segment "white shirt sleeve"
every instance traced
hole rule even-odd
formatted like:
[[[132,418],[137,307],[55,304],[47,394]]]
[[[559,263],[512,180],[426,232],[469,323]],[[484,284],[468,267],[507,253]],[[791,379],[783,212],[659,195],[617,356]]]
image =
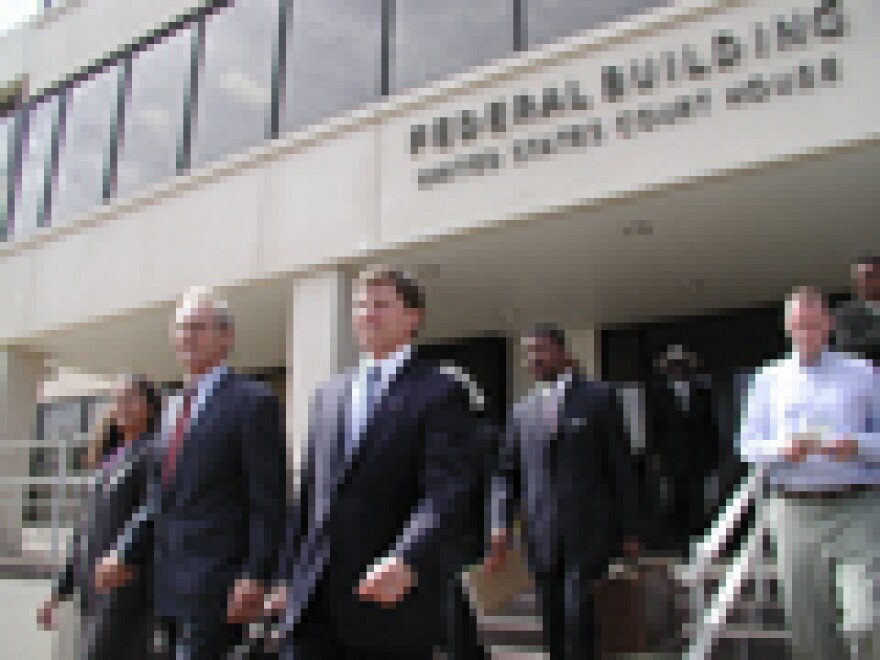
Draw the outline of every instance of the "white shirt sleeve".
[[[773,396],[777,389],[777,384],[772,372],[762,371],[755,376],[748,390],[747,402],[739,433],[739,450],[743,459],[750,463],[764,463],[779,461],[779,431],[773,403]]]
[[[880,371],[875,369],[864,377],[864,385],[861,394],[861,407],[862,417],[859,432],[855,435],[859,445],[859,455],[868,461],[880,463]]]

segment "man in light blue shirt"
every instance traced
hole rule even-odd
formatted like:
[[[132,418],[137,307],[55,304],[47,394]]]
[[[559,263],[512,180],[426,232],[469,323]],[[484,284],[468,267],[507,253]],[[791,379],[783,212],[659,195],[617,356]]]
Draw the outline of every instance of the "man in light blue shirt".
[[[870,362],[827,349],[833,320],[822,293],[809,287],[794,290],[786,302],[786,328],[792,344],[792,355],[761,368],[751,386],[740,434],[740,450],[745,460],[767,468],[771,493],[764,511],[776,533],[778,559],[796,658],[823,660],[850,657],[860,660],[880,657],[880,637],[877,632],[880,613],[880,395],[880,378]]]

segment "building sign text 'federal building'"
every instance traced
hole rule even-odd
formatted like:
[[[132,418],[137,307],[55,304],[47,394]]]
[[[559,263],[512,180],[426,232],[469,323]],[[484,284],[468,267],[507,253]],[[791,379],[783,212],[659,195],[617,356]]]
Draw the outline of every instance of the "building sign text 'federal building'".
[[[494,99],[479,108],[467,108],[410,126],[409,152],[417,167],[416,175],[419,189],[428,189],[466,177],[484,174],[569,151],[597,148],[614,139],[633,139],[639,135],[712,114],[714,108],[739,108],[836,84],[843,76],[841,59],[833,52],[810,56],[810,48],[835,42],[846,34],[848,27],[841,0],[820,0],[809,11],[796,11],[739,29],[717,29],[703,45],[684,44],[678,49],[649,54],[628,62],[603,65],[596,70],[597,78],[589,84],[575,79],[544,87],[540,92],[521,92]],[[745,64],[795,52],[801,57],[776,71],[745,73],[719,90],[704,86],[716,75],[746,70]],[[655,97],[688,82],[698,86],[660,101]]]

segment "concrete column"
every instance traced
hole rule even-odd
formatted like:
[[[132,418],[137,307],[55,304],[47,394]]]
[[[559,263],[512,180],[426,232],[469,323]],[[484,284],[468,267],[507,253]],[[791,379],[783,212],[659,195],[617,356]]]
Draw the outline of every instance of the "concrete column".
[[[44,376],[45,361],[43,356],[15,349],[0,350],[0,552],[16,555],[22,550],[22,501],[19,487],[2,486],[2,478],[22,478],[28,476],[29,464],[29,450],[25,447],[11,445],[35,438],[37,410],[38,389]]]
[[[600,332],[594,328],[573,329],[566,329],[570,350],[579,363],[584,374],[596,379],[601,377],[599,368],[600,364]]]
[[[293,280],[292,299],[288,321],[287,370],[287,407],[288,449],[292,467],[298,466],[307,431],[309,401],[315,387],[340,370],[354,363],[356,357],[351,328],[351,278],[347,273],[340,271],[318,273]]]

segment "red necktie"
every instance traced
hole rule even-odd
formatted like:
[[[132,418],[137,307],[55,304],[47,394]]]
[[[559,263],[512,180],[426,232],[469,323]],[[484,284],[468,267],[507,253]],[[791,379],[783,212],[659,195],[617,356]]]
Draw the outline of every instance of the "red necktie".
[[[191,413],[192,394],[185,390],[182,396],[181,407],[178,413],[174,429],[169,436],[163,464],[162,477],[163,482],[167,487],[174,475],[176,467],[176,463],[183,441],[187,428]]]

